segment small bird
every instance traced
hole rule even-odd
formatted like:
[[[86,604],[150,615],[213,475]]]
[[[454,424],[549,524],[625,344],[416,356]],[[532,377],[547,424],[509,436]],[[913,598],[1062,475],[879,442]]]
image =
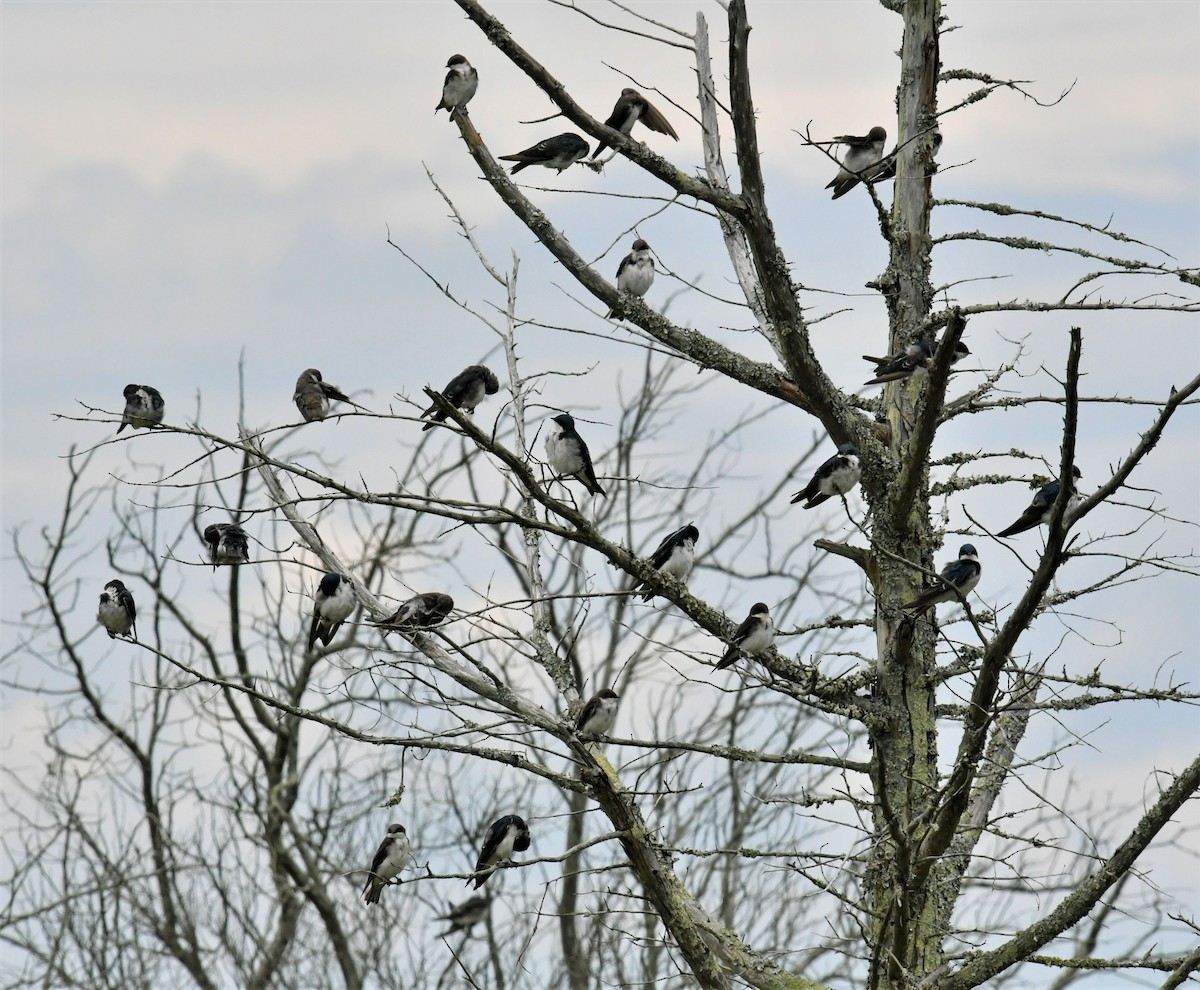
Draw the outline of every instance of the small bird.
[[[221,564],[233,565],[248,562],[248,536],[241,527],[232,523],[221,523],[208,526],[203,532],[203,539],[207,543],[214,570]]]
[[[531,839],[528,824],[518,815],[506,815],[493,823],[488,830],[475,867],[475,875],[467,880],[468,887],[474,880],[475,889],[480,888],[503,861],[508,860],[514,852],[523,852],[530,847]]]
[[[455,606],[451,596],[437,592],[419,594],[404,602],[390,618],[373,624],[383,628],[385,637],[392,630],[413,630],[433,627],[445,620]]]
[[[576,430],[573,418],[569,413],[562,413],[551,418],[551,422],[558,425],[549,429],[544,440],[549,464],[553,470],[563,477],[572,477],[579,481],[589,493],[606,497],[606,493],[598,482],[587,445]]]
[[[1031,503],[1023,512],[1017,521],[995,535],[1000,538],[1018,534],[1048,523],[1061,490],[1060,481],[1056,479],[1042,487],[1035,495]],[[1063,513],[1066,520],[1084,499],[1074,489],[1074,483],[1072,483],[1067,506]],[[1072,466],[1072,476],[1075,481],[1081,480],[1082,474],[1078,467]]]
[[[876,168],[882,159],[888,132],[883,127],[875,126],[865,136],[845,135],[838,136],[834,139],[848,148],[838,173],[824,188],[834,190],[832,199],[836,200],[848,192],[861,181],[871,181],[882,168]]]
[[[631,133],[634,124],[639,121],[648,129],[668,136],[677,141],[678,136],[671,125],[655,107],[634,88],[624,88],[605,124],[627,136]],[[591,158],[596,159],[611,144],[606,140],[601,140]]]
[[[365,409],[353,401],[334,385],[325,382],[319,369],[311,368],[304,371],[297,380],[293,399],[304,420],[308,422],[324,420],[328,416],[332,399],[349,404],[360,409]]]
[[[876,357],[864,355],[862,359],[876,364],[875,377],[864,383],[868,385],[881,384],[927,374],[929,367],[934,363],[938,342],[930,338],[908,345],[905,349],[887,357]],[[955,345],[952,365],[971,353],[966,344],[959,340]]]
[[[499,383],[495,374],[486,367],[479,365],[472,365],[465,368],[454,377],[442,391],[442,396],[453,406],[471,415],[487,395],[492,395],[499,391]],[[432,429],[435,423],[444,421],[447,415],[434,404],[421,414],[422,418],[429,418],[429,422],[422,427],[423,431]]]
[[[597,693],[585,704],[576,721],[576,732],[581,736],[595,736],[608,735],[615,723],[619,701],[619,695],[611,689],[603,689]]]
[[[835,495],[844,496],[858,484],[861,478],[861,467],[857,449],[853,444],[845,443],[838,446],[838,453],[821,464],[806,487],[791,498],[791,505],[807,499],[804,509],[811,509]]]
[[[118,435],[126,426],[151,428],[161,423],[164,413],[165,404],[162,396],[158,390],[148,385],[127,384],[122,392],[126,401],[122,421],[116,431]]]
[[[567,132],[551,138],[546,139],[529,148],[515,154],[499,156],[500,160],[519,162],[510,171],[515,174],[532,165],[539,165],[555,169],[560,173],[571,165],[585,157],[588,150],[588,144],[579,134]]]
[[[947,564],[940,573],[938,583],[928,588],[915,598],[900,607],[905,610],[913,610],[918,614],[939,603],[963,599],[978,584],[981,574],[981,567],[975,547],[970,544],[965,544],[960,547],[958,559]]]
[[[872,176],[875,183],[896,178],[897,152],[893,153],[880,163],[880,169]],[[943,139],[940,130],[934,130],[932,137],[934,156],[940,151]]]
[[[458,905],[452,907],[446,915],[440,916],[437,920],[450,922],[450,928],[438,936],[443,938],[460,931],[464,932],[469,937],[472,929],[475,924],[482,922],[486,919],[490,906],[490,898],[485,894],[475,895]]]
[[[435,115],[438,110],[446,109],[452,118],[456,110],[467,114],[466,105],[475,95],[478,84],[478,75],[476,70],[462,54],[453,54],[445,65],[449,69],[444,82],[441,99],[435,110]]]
[[[616,276],[618,292],[627,293],[640,297],[644,297],[653,283],[655,276],[655,263],[647,242],[639,238],[633,243],[631,252],[620,261]],[[616,306],[608,311],[605,318],[612,318],[616,312]]]
[[[776,631],[766,603],[759,602],[753,605],[747,617],[736,630],[725,654],[716,666],[718,670],[732,666],[740,654],[752,656],[758,655],[769,649],[774,641]]]
[[[660,574],[672,576],[686,583],[694,564],[695,546],[699,538],[698,529],[690,523],[663,539],[654,552],[651,558],[652,565]],[[642,601],[650,601],[655,595],[654,590],[647,590],[642,597]]]
[[[112,640],[120,634],[136,641],[136,609],[133,595],[120,580],[114,579],[107,583],[99,597],[97,620],[105,629]]]
[[[313,649],[318,640],[327,647],[340,627],[353,611],[356,603],[352,584],[349,578],[336,573],[326,573],[322,578],[313,596],[314,606],[307,647],[310,653]]]
[[[369,871],[370,875],[363,891],[363,897],[368,905],[378,904],[383,889],[387,882],[397,876],[410,861],[410,844],[404,826],[394,823],[387,828],[387,834],[381,843],[372,861]]]

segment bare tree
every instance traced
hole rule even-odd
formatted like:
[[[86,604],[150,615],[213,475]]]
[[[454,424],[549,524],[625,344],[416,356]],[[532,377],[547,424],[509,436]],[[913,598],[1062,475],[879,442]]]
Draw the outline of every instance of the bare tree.
[[[727,93],[718,93],[705,17],[690,34],[642,16],[636,27],[694,58],[704,173],[692,176],[594,116],[478,2],[456,0],[484,36],[547,95],[559,114],[666,187],[657,210],[702,208],[723,240],[751,327],[774,357],[759,361],[618,291],[499,164],[466,112],[451,117],[490,187],[580,286],[622,318],[636,369],[596,421],[618,415],[614,441],[592,445],[604,497],[554,475],[539,455],[540,424],[572,396],[571,380],[520,357],[519,259],[502,271],[473,240],[470,224],[442,194],[499,298],[491,310],[475,309],[432,272],[434,288],[493,332],[507,400],[491,428],[437,392],[343,420],[390,419],[408,438],[389,487],[340,476],[293,426],[220,435],[193,423],[158,428],[196,439],[199,454],[133,489],[131,480],[88,486],[86,454],[74,457],[60,527],[15,547],[42,604],[18,653],[42,661],[46,679],[22,672],[21,689],[66,694],[48,735],[53,758],[16,835],[14,893],[0,929],[27,961],[12,985],[481,986],[974,987],[1006,980],[1063,986],[1099,972],[1155,972],[1176,987],[1200,965],[1193,923],[1137,870],[1146,851],[1181,841],[1178,813],[1200,784],[1200,755],[1163,769],[1134,819],[1072,797],[1049,761],[1069,767],[1067,744],[1026,754],[1032,723],[1119,702],[1195,705],[1197,694],[1175,681],[1122,684],[1065,669],[1030,634],[1086,597],[1160,570],[1195,574],[1196,559],[1156,549],[1165,512],[1130,484],[1177,411],[1194,402],[1200,376],[1147,400],[1146,425],[1083,499],[1051,495],[1024,589],[1007,601],[980,587],[947,588],[942,612],[910,605],[936,578],[947,535],[992,542],[983,520],[953,518],[951,498],[1016,479],[984,470],[994,457],[1039,459],[1037,451],[934,451],[940,429],[960,418],[1028,404],[1063,420],[1052,476],[1073,478],[1080,407],[1105,398],[1081,393],[1085,330],[1076,326],[1054,395],[1022,387],[1022,350],[960,395],[950,388],[957,343],[981,313],[1196,312],[1197,270],[1067,245],[967,231],[932,236],[938,120],[1018,83],[940,67],[938,3],[885,3],[903,28],[896,146],[864,180],[890,260],[873,286],[888,316],[888,355],[941,338],[867,398],[836,386],[814,353],[803,289],[774,234],[758,151],[745,3],[728,3]],[[1095,266],[1050,300],[972,301],[933,281],[933,247],[962,239],[1073,256]],[[80,534],[106,498],[114,521],[107,561],[140,594],[142,638],[108,655],[137,657],[129,672],[97,668],[69,614],[82,603]],[[457,604],[448,625],[384,634],[359,620],[323,650],[305,650],[309,591],[324,571],[352,576],[362,618],[382,622],[412,593],[450,591]],[[514,812],[531,822],[532,849],[492,877],[486,936],[430,942],[414,917],[442,913],[471,874],[486,825]],[[786,501],[830,451],[831,442],[857,447],[866,514],[835,498],[807,519]],[[370,853],[382,835],[374,805],[395,806],[413,838],[418,863],[385,888],[380,911],[355,903]],[[699,569],[720,600],[704,601],[647,559],[658,538],[700,519]],[[661,439],[719,383],[747,397],[700,447],[664,454]],[[204,525],[229,518],[252,534],[254,563],[219,569],[209,600],[194,593],[208,571],[197,550]],[[780,410],[807,423],[806,449],[765,471],[737,447]],[[714,672],[749,603],[770,599],[780,645]],[[609,686],[623,696],[619,729],[601,740],[580,736],[574,723],[588,695]],[[1130,532],[1082,536],[1086,520],[1128,490],[1143,520]],[[1038,216],[1103,241],[1152,250],[1113,231],[999,204],[953,202],[977,213]],[[1138,279],[1138,294],[1113,298],[1093,290],[1113,272]],[[732,512],[717,495],[748,472],[755,495]],[[943,110],[938,87],[963,79],[980,88]],[[413,425],[428,402],[447,425],[423,434]],[[731,128],[739,181],[723,165],[722,127]],[[896,190],[890,210],[879,199],[887,178]],[[81,421],[114,421],[94,408]]]

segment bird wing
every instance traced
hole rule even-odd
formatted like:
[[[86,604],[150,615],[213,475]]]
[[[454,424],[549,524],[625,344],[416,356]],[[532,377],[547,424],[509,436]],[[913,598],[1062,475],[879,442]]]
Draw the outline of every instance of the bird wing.
[[[678,136],[671,125],[655,106],[643,97],[644,108],[639,118],[640,122],[650,130],[669,136],[675,140],[679,140]]]

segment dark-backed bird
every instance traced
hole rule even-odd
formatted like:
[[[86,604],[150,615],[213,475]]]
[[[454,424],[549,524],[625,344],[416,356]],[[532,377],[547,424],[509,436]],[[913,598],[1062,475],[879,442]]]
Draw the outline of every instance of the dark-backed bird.
[[[132,594],[120,580],[114,579],[107,583],[99,597],[97,620],[107,632],[110,638],[114,639],[118,636],[125,636],[136,640],[136,607]]]
[[[909,345],[903,350],[887,357],[876,357],[864,355],[862,359],[876,364],[875,377],[867,381],[866,385],[881,384],[927,374],[929,368],[934,362],[939,343],[932,339],[925,339]],[[954,355],[951,360],[952,365],[971,353],[966,344],[959,340],[954,346]]]
[[[127,384],[122,392],[126,401],[121,422],[117,431],[118,435],[126,426],[141,427],[148,429],[161,423],[164,414],[165,404],[162,396],[158,390],[148,385]]]
[[[548,462],[553,470],[563,478],[576,478],[590,494],[607,495],[597,480],[589,450],[586,443],[578,433],[572,416],[568,413],[562,413],[553,417],[544,441]]]
[[[619,695],[611,689],[603,689],[595,694],[583,707],[576,721],[576,731],[581,736],[597,736],[608,735],[615,723],[619,702]]]
[[[450,922],[450,928],[441,933],[439,937],[446,937],[457,932],[463,932],[469,937],[473,926],[486,920],[490,906],[490,898],[485,894],[478,894],[472,896],[465,901],[452,907],[446,915],[440,916],[437,920]]]
[[[217,566],[225,564],[234,565],[248,562],[249,543],[247,535],[241,527],[232,523],[219,523],[207,527],[203,532],[203,538],[208,547],[210,557],[215,570]]]
[[[832,199],[836,200],[848,192],[861,181],[869,181],[883,169],[880,165],[887,138],[887,132],[883,127],[875,126],[865,136],[845,135],[838,136],[834,140],[846,146],[847,150],[845,156],[841,159],[839,173],[829,182],[825,188],[834,190]]]
[[[588,150],[588,144],[581,136],[575,133],[567,132],[551,138],[546,139],[529,148],[515,154],[499,156],[500,160],[518,162],[511,170],[514,175],[533,164],[555,169],[560,173],[571,165],[585,157]]]
[[[473,881],[476,889],[482,887],[499,865],[509,859],[514,852],[521,852],[530,848],[531,838],[528,824],[518,815],[507,815],[492,823],[488,830],[475,867],[475,875],[467,880],[468,887]]]
[[[350,579],[340,574],[330,572],[323,576],[313,596],[314,605],[307,646],[308,651],[312,651],[316,642],[320,641],[324,646],[328,646],[342,624],[354,610],[356,601]]]
[[[915,598],[900,607],[905,610],[912,610],[919,614],[941,602],[965,600],[966,595],[978,585],[981,574],[981,566],[975,547],[970,544],[965,544],[960,548],[958,559],[950,562],[943,568],[936,582]]]
[[[354,402],[337,387],[324,381],[321,372],[314,368],[308,368],[297,378],[293,399],[302,417],[306,422],[321,421],[327,417],[333,400],[343,402],[361,409],[365,408]]]
[[[499,383],[495,374],[486,367],[479,365],[471,365],[459,372],[442,391],[441,395],[453,406],[469,414],[473,414],[476,408],[486,396],[495,394],[499,389]],[[437,404],[432,404],[420,415],[430,421],[423,426],[422,431],[432,429],[435,424],[446,420],[446,413],[438,408]]]
[[[668,121],[641,93],[632,88],[624,88],[605,124],[629,137],[635,123],[640,122],[648,129],[668,136],[677,141],[678,136]],[[607,140],[601,140],[591,158],[598,158],[602,152],[610,146]]]
[[[633,243],[631,252],[623,258],[618,267],[616,278],[618,291],[640,297],[644,297],[653,283],[655,276],[655,263],[647,242],[639,238]],[[605,318],[612,318],[617,311],[615,307],[608,311]]]
[[[693,568],[695,556],[695,547],[700,534],[694,524],[690,523],[664,538],[653,553],[651,560],[653,567],[662,574],[674,577],[685,583]],[[642,597],[643,602],[651,600],[656,593],[652,590],[646,590]]]
[[[794,495],[790,500],[792,504],[807,500],[803,508],[811,509],[835,495],[844,496],[859,483],[861,476],[861,467],[856,447],[852,444],[846,443],[838,446],[838,453],[831,457],[821,464],[806,487]]]
[[[401,605],[393,615],[387,619],[373,624],[382,628],[385,635],[392,630],[413,630],[433,627],[445,620],[454,608],[454,602],[451,596],[437,592],[419,594],[409,599]]]
[[[1031,503],[1014,523],[996,534],[999,539],[1018,534],[1048,523],[1055,503],[1059,497],[1061,489],[1060,481],[1056,479],[1045,485],[1036,493]],[[1071,483],[1067,506],[1064,512],[1064,521],[1068,520],[1083,499],[1074,489],[1075,485]],[[1078,467],[1072,466],[1072,476],[1076,482],[1083,477]]]
[[[476,93],[478,82],[478,75],[475,69],[463,55],[455,54],[450,57],[446,65],[449,70],[445,78],[440,102],[435,109],[435,113],[445,108],[452,117],[456,109],[460,112],[466,113],[466,105]]]
[[[401,872],[410,860],[410,844],[404,826],[394,823],[388,826],[387,832],[372,861],[369,872],[369,876],[363,891],[363,897],[368,905],[378,904],[384,886]]]
[[[716,665],[716,669],[725,669],[732,665],[741,654],[756,656],[766,651],[772,646],[775,636],[775,628],[766,603],[759,602],[753,605],[746,619],[738,626],[721,661]]]

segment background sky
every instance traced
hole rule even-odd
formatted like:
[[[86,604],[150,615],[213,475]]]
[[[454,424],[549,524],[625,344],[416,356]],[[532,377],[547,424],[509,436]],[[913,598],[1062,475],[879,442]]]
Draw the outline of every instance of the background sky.
[[[460,208],[497,264],[521,254],[521,314],[603,332],[603,321],[483,183],[445,114],[433,115],[448,54],[464,52],[481,73],[470,115],[495,154],[513,152],[566,128],[560,121],[520,124],[552,113],[548,100],[489,46],[453,3],[6,3],[3,9],[3,531],[34,530],[56,519],[67,449],[105,439],[112,428],[53,419],[87,404],[117,411],[126,382],[152,383],[167,396],[168,420],[196,416],[217,433],[235,429],[239,358],[245,362],[247,423],[291,422],[294,378],[306,366],[381,407],[397,392],[413,396],[487,354],[494,342],[384,242],[386,233],[473,304],[497,299],[425,175],[427,167]],[[1200,258],[1200,86],[1196,66],[1200,5],[1190,2],[1002,2],[947,3],[942,64],[1024,81],[1023,89],[1051,108],[1009,91],[945,118],[935,195],[1042,210],[1122,230],[1194,266]],[[816,140],[884,124],[893,137],[899,18],[871,2],[787,2],[750,2],[752,71],[769,206],[785,251],[813,316],[837,312],[813,328],[814,345],[835,380],[851,387],[866,378],[860,356],[887,346],[883,307],[863,284],[883,271],[887,255],[866,195],[828,200],[829,161],[796,134],[808,127]],[[1053,394],[1072,322],[1084,326],[1088,394],[1159,398],[1200,369],[1196,317],[1123,314],[976,317],[968,331],[974,369],[995,367],[1026,339],[1028,390]],[[535,200],[603,271],[613,271],[638,228],[666,268],[718,295],[734,296],[720,241],[706,219],[678,210],[645,220],[656,204],[607,196],[565,197],[554,189],[651,196],[663,191],[618,159],[603,172],[523,173]],[[630,79],[691,109],[695,86],[689,54],[602,32],[572,12],[539,2],[494,2],[493,11],[600,118]],[[1195,580],[1171,575],[1104,595],[1106,626],[1081,662],[1123,682],[1152,667],[1165,679],[1197,681]],[[1197,747],[1196,720],[1143,704],[1116,719],[1095,715],[1079,767],[1104,792],[1137,799],[1152,767],[1174,768]],[[1058,296],[1095,266],[1031,251],[1018,256],[967,243],[937,248],[934,279],[961,301]],[[939,436],[938,451],[1022,448],[1056,460],[1062,419],[1054,408],[959,420]],[[556,336],[530,331],[527,354],[542,366],[592,371],[545,400],[597,410],[635,352],[615,344],[582,358]],[[1187,409],[1149,460],[1143,482],[1178,519],[1198,519],[1197,415]],[[1122,457],[1154,415],[1152,407],[1085,408],[1078,456],[1086,488]],[[766,346],[743,332],[745,314],[660,278],[646,299],[676,318],[768,360]],[[1000,220],[949,207],[935,217],[938,231],[979,229],[1084,244],[1104,254],[1170,260],[1138,246],[1103,241],[1037,221]],[[393,441],[376,425],[335,433],[347,470],[386,486]],[[700,165],[698,126],[660,101],[682,141],[650,135],[649,145],[686,169]],[[699,6],[709,19],[715,53],[723,52],[724,18],[716,4],[655,2],[654,17],[690,32]],[[1025,505],[1029,491],[1012,486],[973,494],[970,511],[999,527]],[[990,544],[984,551],[991,595],[1019,594],[1022,571]],[[773,413],[757,440],[768,453],[797,435],[808,444],[812,424]],[[5,745],[34,737],[40,714],[11,698]],[[30,601],[7,553],[3,573],[7,619]],[[700,432],[724,400],[744,406],[741,390],[717,385],[693,423]],[[1104,298],[1176,291],[1177,284],[1109,281]],[[102,451],[100,470],[128,471],[136,456],[128,443]],[[1165,531],[1170,552],[1195,553],[1195,529],[1181,524]],[[1088,529],[1097,536],[1129,522],[1115,509]],[[958,82],[942,88],[943,110],[976,87]],[[190,449],[162,437],[153,455],[167,461]],[[586,8],[616,20],[616,9],[594,3]],[[966,524],[956,500],[950,525]]]

